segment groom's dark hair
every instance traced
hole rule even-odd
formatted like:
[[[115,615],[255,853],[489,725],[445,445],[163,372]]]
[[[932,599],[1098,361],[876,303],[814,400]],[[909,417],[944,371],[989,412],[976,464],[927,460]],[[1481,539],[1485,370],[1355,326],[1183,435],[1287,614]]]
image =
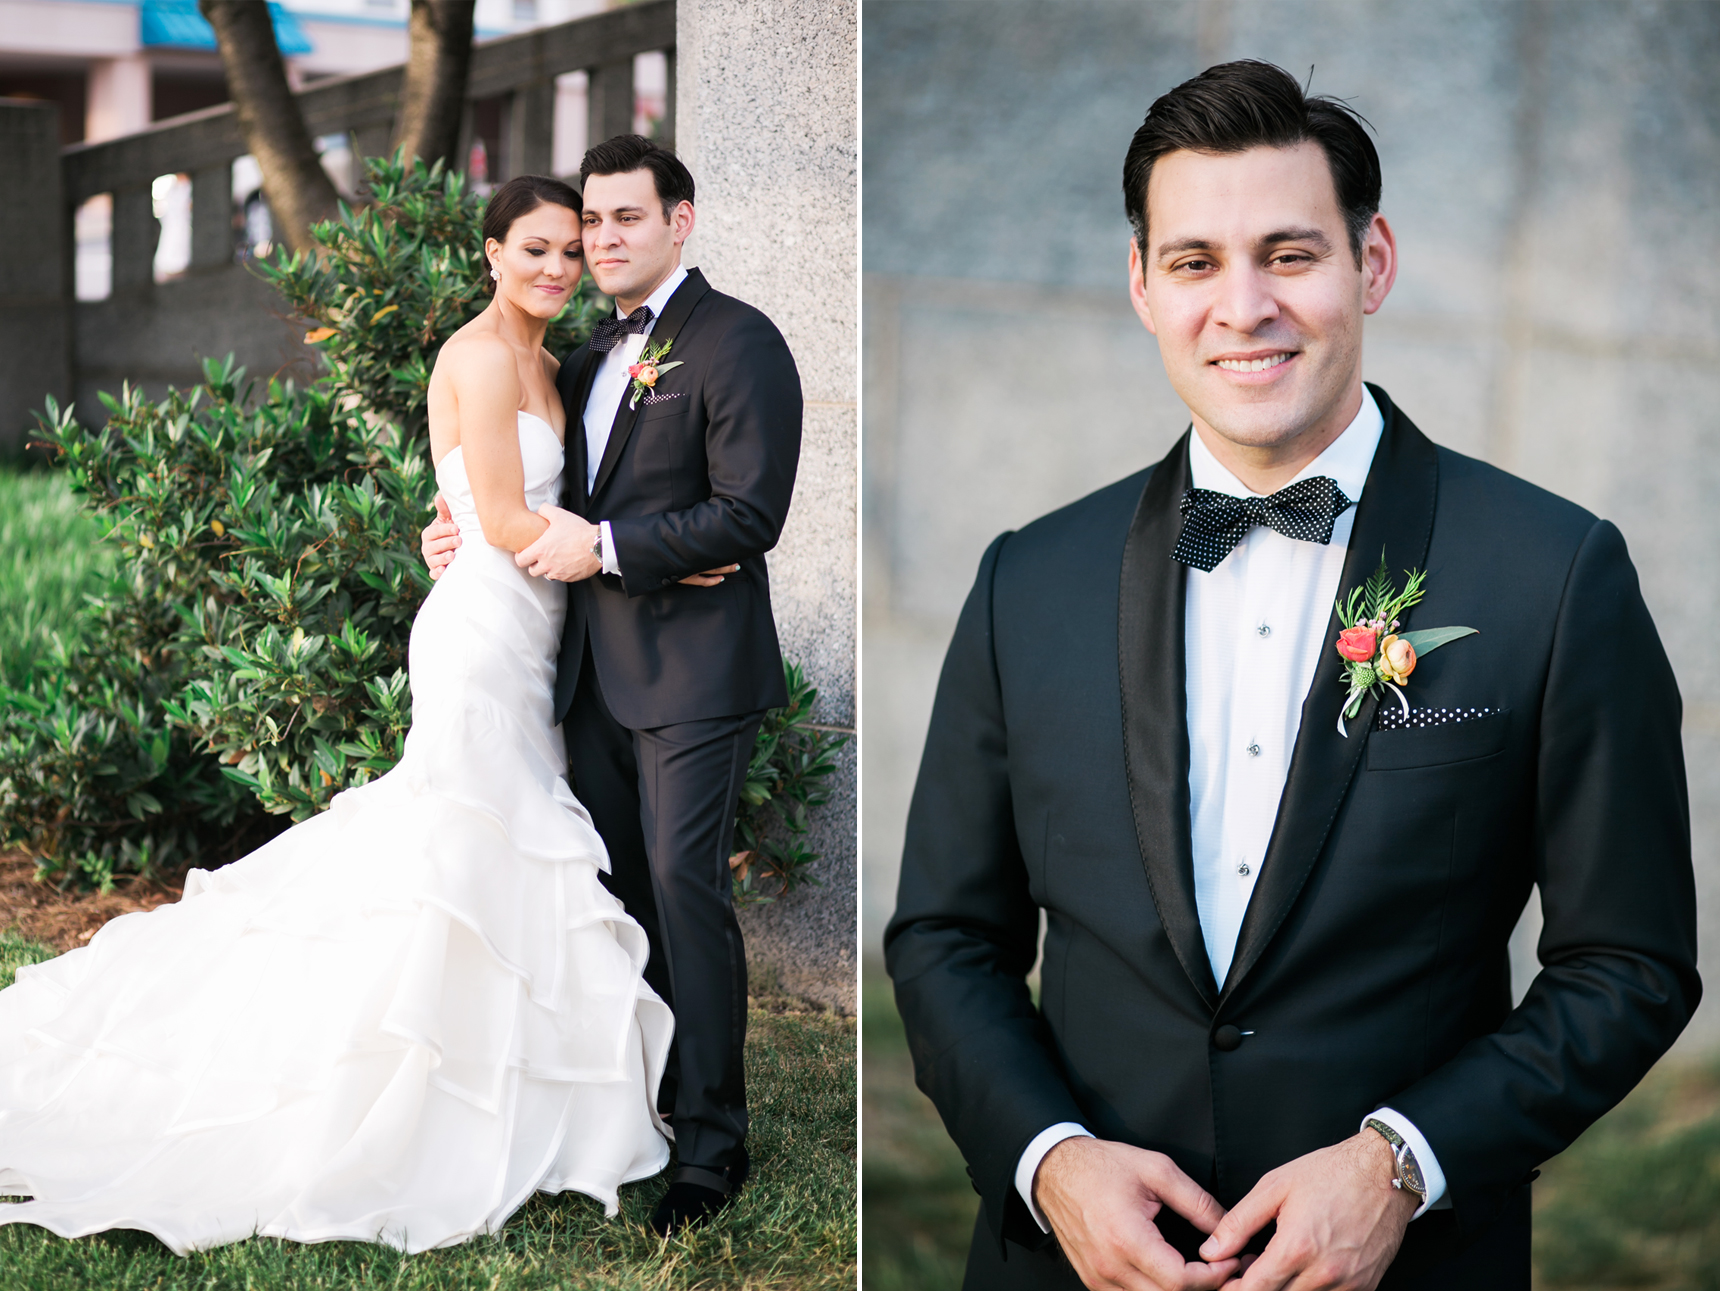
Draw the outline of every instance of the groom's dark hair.
[[[592,175],[608,175],[647,170],[652,174],[657,195],[662,205],[665,222],[669,221],[676,206],[682,201],[694,203],[694,181],[690,172],[673,152],[640,135],[629,134],[614,137],[587,150],[580,167],[581,185]]]
[[[1343,101],[1326,95],[1307,96],[1292,76],[1273,64],[1250,59],[1215,65],[1155,100],[1134,136],[1125,159],[1123,178],[1124,205],[1143,259],[1147,257],[1147,187],[1155,160],[1179,149],[1207,154],[1231,154],[1262,146],[1286,149],[1311,140],[1324,150],[1357,265],[1368,229],[1380,203],[1381,179],[1380,161],[1363,117]]]

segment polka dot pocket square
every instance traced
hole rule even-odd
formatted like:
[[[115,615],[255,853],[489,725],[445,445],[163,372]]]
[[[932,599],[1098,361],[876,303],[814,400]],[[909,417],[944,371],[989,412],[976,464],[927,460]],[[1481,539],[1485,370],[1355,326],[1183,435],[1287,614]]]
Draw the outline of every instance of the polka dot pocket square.
[[[1394,770],[1464,763],[1492,758],[1504,749],[1509,727],[1509,710],[1493,707],[1452,705],[1410,708],[1407,714],[1395,705],[1380,705],[1368,744],[1366,763],[1369,770]]]

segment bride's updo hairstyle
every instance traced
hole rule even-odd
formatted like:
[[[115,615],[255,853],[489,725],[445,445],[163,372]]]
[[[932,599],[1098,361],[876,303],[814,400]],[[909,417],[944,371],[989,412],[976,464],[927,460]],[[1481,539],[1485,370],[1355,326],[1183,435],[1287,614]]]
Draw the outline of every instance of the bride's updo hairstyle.
[[[581,216],[583,207],[579,193],[567,183],[551,177],[538,175],[524,175],[508,180],[493,191],[486,206],[481,231],[485,242],[492,238],[504,244],[513,222],[544,204],[560,205]],[[485,259],[484,287],[493,295],[496,285],[489,272],[491,266],[486,254]]]

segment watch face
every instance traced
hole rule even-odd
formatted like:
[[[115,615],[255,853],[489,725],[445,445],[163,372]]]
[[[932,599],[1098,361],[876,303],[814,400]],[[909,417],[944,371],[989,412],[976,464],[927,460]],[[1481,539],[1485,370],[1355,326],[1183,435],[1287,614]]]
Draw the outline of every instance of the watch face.
[[[1413,1152],[1406,1146],[1402,1151],[1400,1163],[1405,1186],[1426,1198],[1426,1186]]]

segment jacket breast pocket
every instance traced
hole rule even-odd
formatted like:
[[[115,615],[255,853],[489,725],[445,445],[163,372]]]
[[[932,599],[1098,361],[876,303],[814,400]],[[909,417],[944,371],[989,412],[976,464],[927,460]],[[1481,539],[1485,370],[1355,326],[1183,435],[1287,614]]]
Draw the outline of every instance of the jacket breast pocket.
[[[685,419],[689,410],[689,401],[685,395],[653,405],[649,405],[641,408],[639,418],[640,425],[650,424],[660,429],[677,421]]]
[[[1410,726],[1371,732],[1365,759],[1368,770],[1396,770],[1453,764],[1492,757],[1502,751],[1507,737],[1510,709],[1501,709],[1477,718],[1424,726]]]

